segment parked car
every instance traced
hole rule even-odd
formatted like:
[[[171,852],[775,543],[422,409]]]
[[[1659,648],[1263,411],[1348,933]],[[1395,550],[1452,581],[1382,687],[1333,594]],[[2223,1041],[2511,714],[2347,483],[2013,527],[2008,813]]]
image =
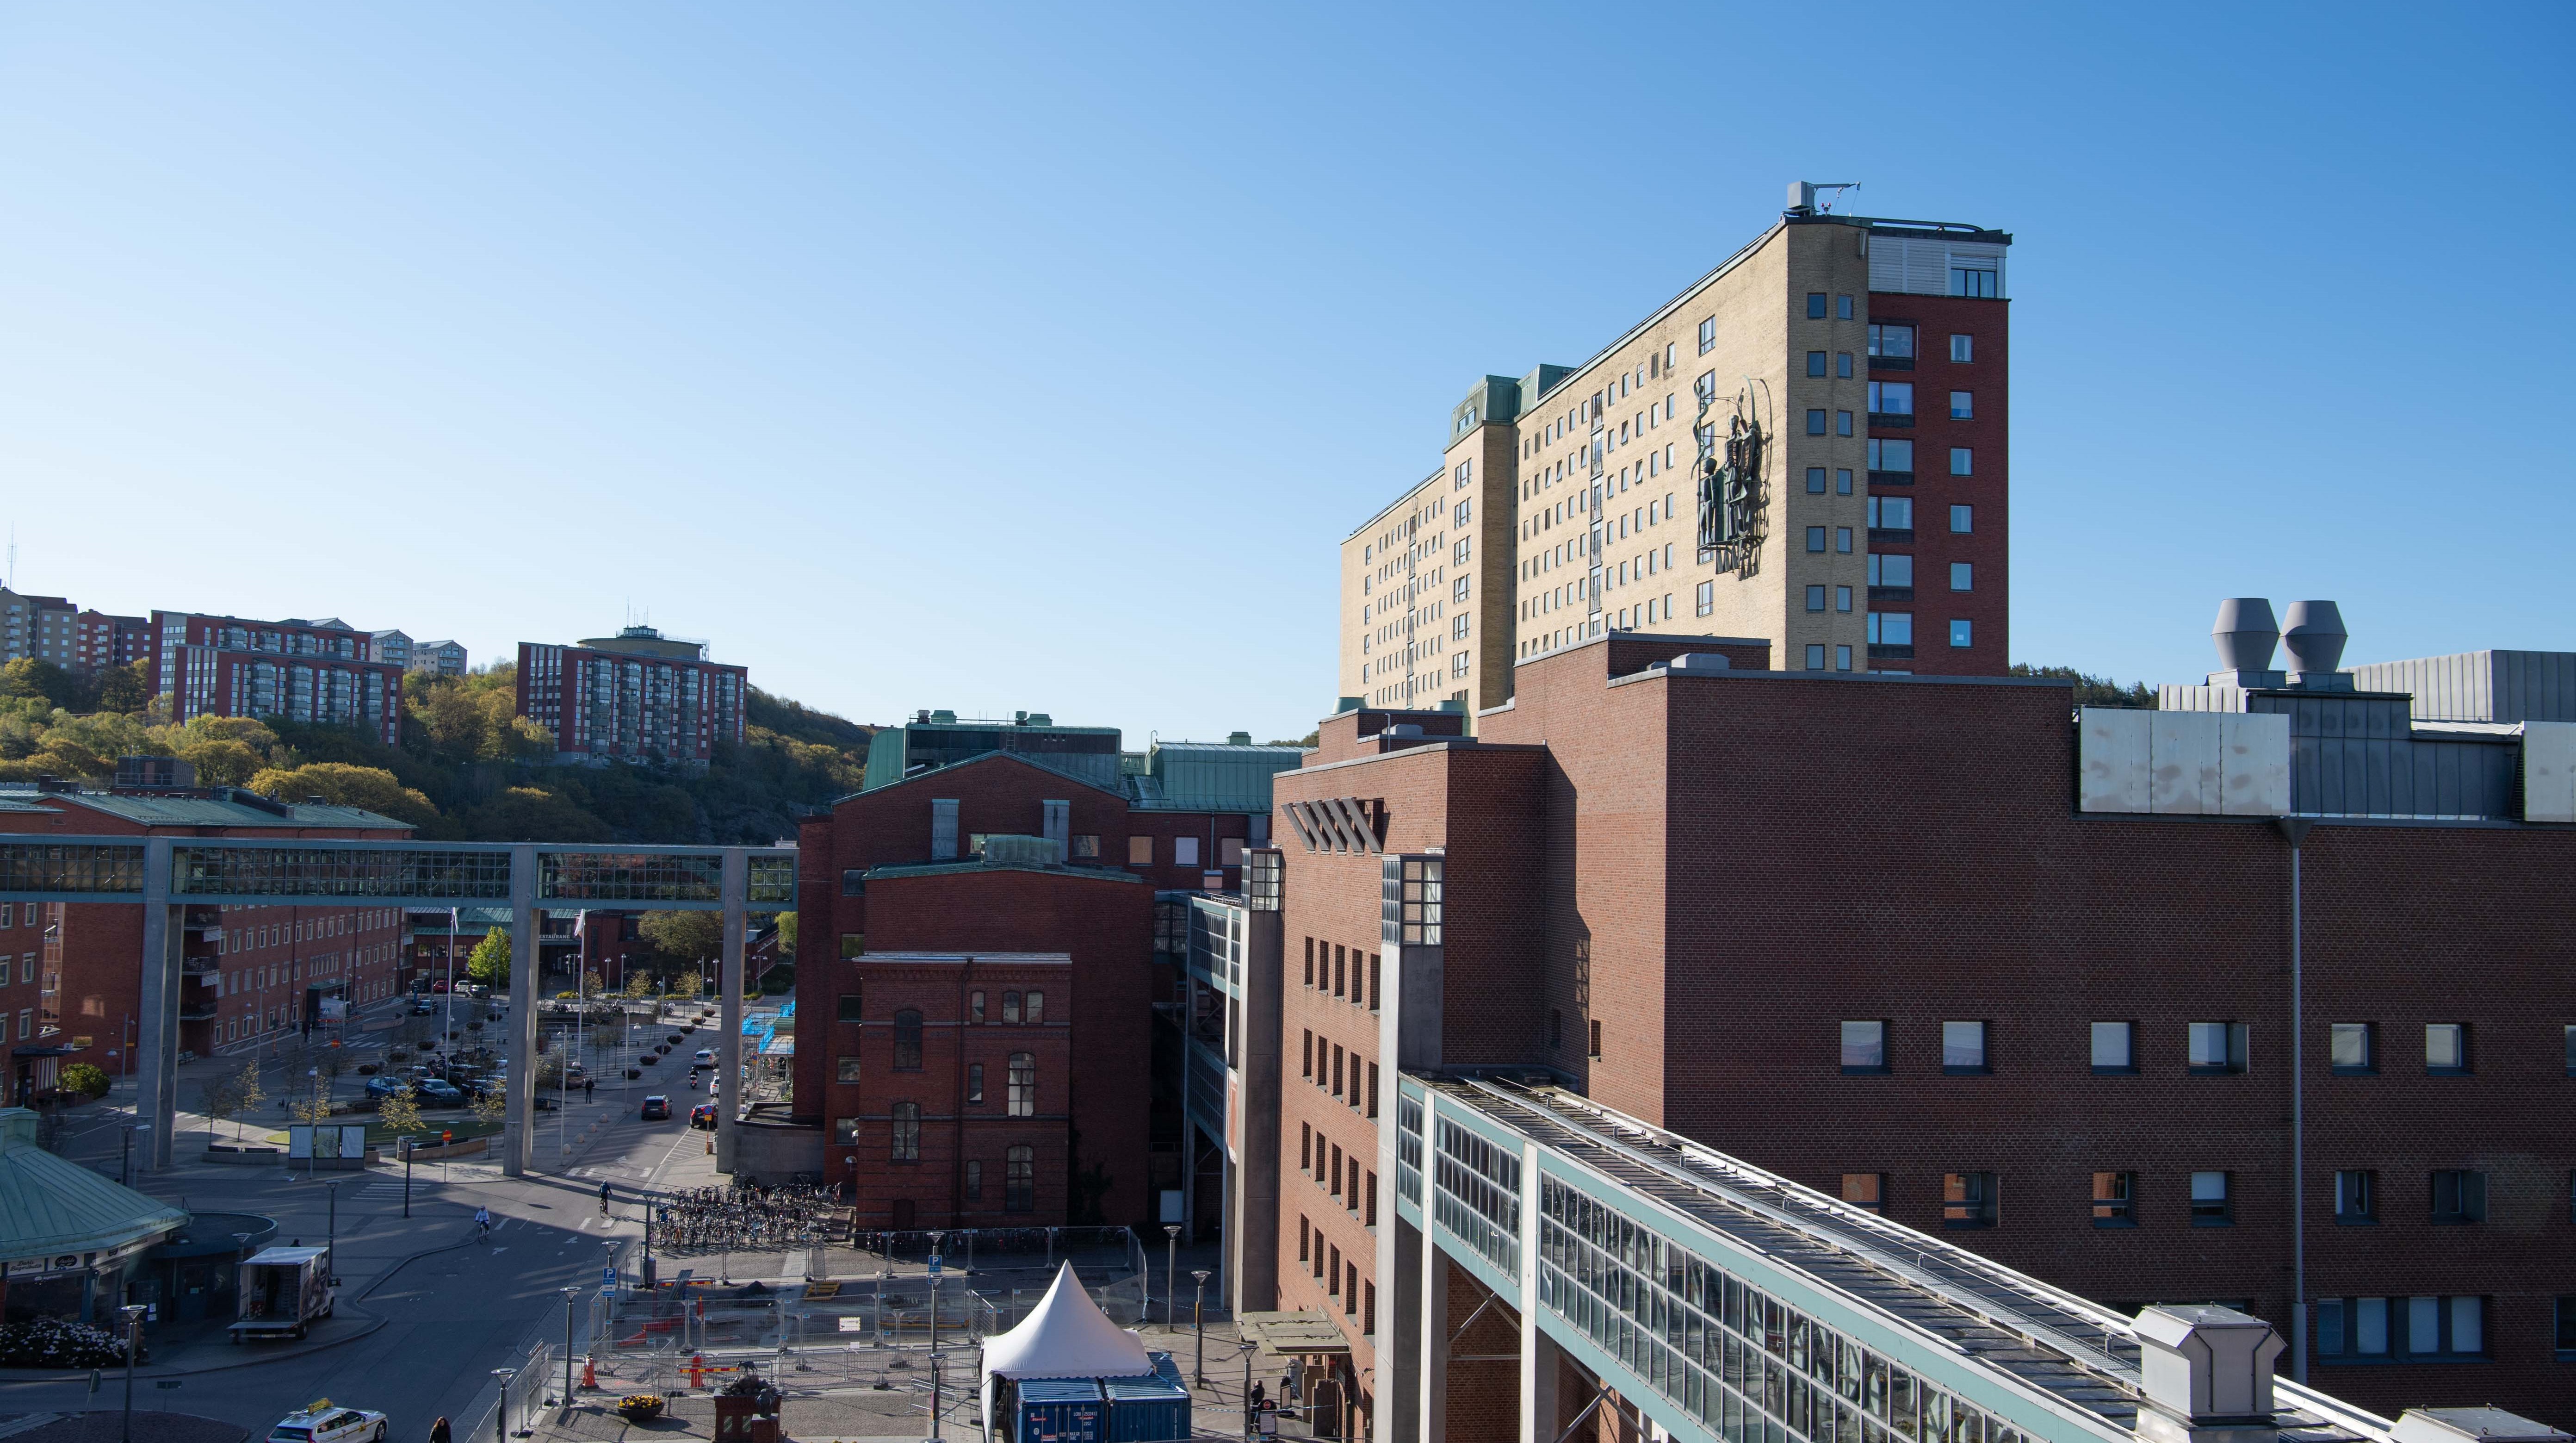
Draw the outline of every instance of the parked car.
[[[382,1443],[387,1431],[387,1418],[384,1413],[360,1409],[341,1408],[323,1399],[304,1411],[289,1415],[274,1426],[268,1436],[268,1443]]]
[[[714,1130],[717,1126],[717,1113],[715,1105],[708,1103],[703,1103],[693,1107],[690,1118],[691,1129]]]
[[[465,1105],[467,1100],[464,1092],[450,1082],[435,1078],[426,1078],[415,1084],[419,1105],[437,1107],[456,1107]]]
[[[641,1120],[667,1120],[671,1115],[670,1101],[666,1095],[648,1095],[643,1100],[641,1110]]]
[[[369,1100],[380,1104],[383,1100],[399,1093],[406,1087],[412,1087],[417,1092],[419,1085],[407,1076],[398,1074],[369,1077],[365,1085],[365,1095]]]

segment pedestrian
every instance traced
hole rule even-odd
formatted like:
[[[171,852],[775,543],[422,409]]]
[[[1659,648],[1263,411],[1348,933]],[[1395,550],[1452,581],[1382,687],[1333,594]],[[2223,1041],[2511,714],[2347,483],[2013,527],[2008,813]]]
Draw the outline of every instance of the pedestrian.
[[[429,1443],[452,1443],[452,1433],[449,1419],[442,1415],[435,1420],[431,1426],[429,1434]]]
[[[606,1212],[610,1209],[612,1202],[612,1184],[604,1179],[599,1186],[599,1199],[602,1211]]]
[[[590,1101],[595,1090],[596,1082],[594,1078],[585,1077],[584,1083],[585,1101]]]

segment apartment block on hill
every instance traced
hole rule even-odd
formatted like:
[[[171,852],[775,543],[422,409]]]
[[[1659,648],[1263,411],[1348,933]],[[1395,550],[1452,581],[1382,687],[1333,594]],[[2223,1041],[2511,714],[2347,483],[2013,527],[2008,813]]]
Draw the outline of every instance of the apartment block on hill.
[[[554,732],[560,763],[706,765],[718,744],[737,744],[743,739],[748,691],[746,668],[709,661],[705,642],[666,637],[650,626],[629,625],[614,636],[586,639],[573,646],[520,643],[517,666],[517,712]]]

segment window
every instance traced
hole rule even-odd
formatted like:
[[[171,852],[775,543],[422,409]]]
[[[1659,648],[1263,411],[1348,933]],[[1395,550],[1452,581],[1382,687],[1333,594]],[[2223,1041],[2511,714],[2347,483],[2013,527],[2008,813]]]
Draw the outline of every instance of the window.
[[[1913,442],[1909,439],[1872,438],[1868,442],[1868,456],[1867,469],[1874,474],[1894,474],[1910,477],[1913,471]]]
[[[1025,996],[1025,1021],[1027,1025],[1035,1026],[1044,1024],[1044,992],[1037,990],[1031,990]]]
[[[1033,1117],[1036,1111],[1037,1079],[1033,1053],[1015,1052],[1009,1056],[1007,1079],[1007,1115],[1015,1117]]]
[[[980,1105],[985,1102],[984,1063],[970,1063],[967,1069],[966,1094],[966,1103]]]
[[[1878,1173],[1843,1173],[1841,1177],[1840,1198],[1847,1203],[1874,1212],[1883,1208],[1885,1188],[1885,1175]]]
[[[965,1169],[964,1196],[969,1200],[980,1200],[982,1196],[982,1164],[980,1160],[967,1160],[964,1165]]]
[[[1836,435],[1846,437],[1854,435],[1853,412],[1839,410],[1835,412],[1836,420]]]
[[[904,1009],[897,1012],[894,1019],[893,1068],[898,1071],[917,1071],[923,1068],[922,1015],[918,1010]]]
[[[1883,497],[1873,496],[1867,502],[1868,523],[1872,530],[1912,530],[1914,523],[1911,498],[1900,496]]]
[[[1994,1226],[1998,1219],[1997,1193],[1995,1175],[1991,1172],[1963,1172],[1944,1174],[1943,1222],[1946,1228],[1985,1228]]]
[[[1001,1019],[1004,1024],[1019,1024],[1022,1020],[1022,995],[1015,991],[1004,991],[1003,996]]]
[[[1011,1145],[1006,1151],[1006,1162],[1004,1207],[1009,1212],[1034,1212],[1034,1150],[1031,1145]]]
[[[1949,529],[1954,534],[1968,534],[1973,532],[1973,507],[1969,505],[1954,505],[1949,508]]]
[[[839,941],[840,957],[845,960],[858,958],[864,954],[864,941],[863,934],[857,933],[840,934]]]
[[[1999,294],[1998,285],[1999,272],[1993,269],[1954,267],[1950,273],[1950,295],[1977,298],[1994,298]]]
[[[1855,318],[1854,299],[1850,294],[1842,294],[1837,296],[1837,319],[1850,320]]]
[[[1974,590],[1973,573],[1973,563],[1961,562],[1950,563],[1949,589],[1954,592],[1969,592]]]
[[[2485,1221],[2486,1176],[2483,1172],[2460,1169],[2441,1169],[2431,1172],[2431,1222],[2438,1225],[2459,1225]]]
[[[1828,314],[1827,307],[1828,293],[1807,293],[1807,319],[1826,319]]]
[[[2562,1355],[2576,1353],[2576,1296],[2561,1295],[2554,1300],[2554,1347]]]
[[[841,896],[861,896],[865,895],[864,869],[845,869],[841,875]]]
[[[856,1083],[862,1081],[861,1066],[861,1057],[844,1055],[836,1058],[836,1081],[840,1083]]]
[[[1826,490],[1826,467],[1809,467],[1806,472],[1807,490],[1809,494],[1823,494]]]
[[[1847,672],[1853,670],[1853,661],[1852,648],[1848,645],[1837,645],[1835,649],[1836,657],[1836,670]]]
[[[1826,540],[1827,528],[1823,526],[1808,526],[1807,531],[1807,552],[1812,553],[1823,553],[1826,549]]]
[[[1602,1054],[1601,1022],[1597,1019],[1593,1019],[1588,1022],[1588,1057],[1595,1059],[1601,1058]]]
[[[1949,338],[1950,359],[1953,363],[1966,364],[1973,362],[1973,337],[1969,335],[1952,333]]]
[[[2227,1226],[2233,1224],[2230,1174],[2223,1171],[2196,1171],[2190,1174],[2191,1221],[2194,1226]]]
[[[1835,531],[1835,551],[1839,554],[1851,554],[1853,550],[1853,529],[1848,527],[1837,527]]]
[[[1806,670],[1825,670],[1825,646],[1821,644],[1807,644],[1806,649]]]
[[[833,1131],[833,1140],[836,1145],[850,1145],[858,1142],[858,1130],[860,1119],[853,1117],[842,1117],[834,1120]]]
[[[1952,419],[1965,420],[1974,418],[1973,392],[1953,390],[1949,394],[1949,414]]]
[[[1847,614],[1853,610],[1853,587],[1838,584],[1835,588],[1835,611]]]
[[[2568,1076],[2576,1077],[2576,1025],[2569,1025],[2564,1028],[2564,1050],[2565,1054],[2564,1069]]]
[[[1887,1022],[1875,1020],[1845,1020],[1840,1023],[1840,1047],[1841,1069],[1846,1075],[1865,1074],[1882,1074],[1889,1071],[1886,1043]]]
[[[1076,834],[1071,837],[1070,855],[1073,859],[1090,860],[1097,860],[1100,855],[1100,839],[1098,834]]]
[[[1845,351],[1836,353],[1836,378],[1848,379],[1854,377],[1854,360],[1851,352]]]
[[[890,1160],[897,1162],[915,1162],[919,1161],[920,1111],[918,1103],[905,1101],[892,1104]]]
[[[1949,646],[1955,649],[1969,648],[1972,644],[1972,622],[1968,619],[1953,618],[1948,624]]]
[[[1822,436],[1827,434],[1827,412],[1823,409],[1809,409],[1806,413],[1806,434],[1813,436]]]
[[[2208,1075],[2241,1073],[2246,1070],[2247,1044],[2247,1024],[2231,1022],[2193,1022],[2188,1024],[2188,1069],[2191,1073]]]
[[[1914,556],[1904,553],[1873,553],[1868,556],[1868,584],[1874,587],[1882,586],[1910,588],[1914,582],[1913,570]]]
[[[1974,475],[1972,447],[1952,447],[1949,451],[1949,474],[1955,477],[1965,477]]]
[[[1874,416],[1885,415],[1912,416],[1914,409],[1914,389],[1912,383],[1870,381],[1868,385],[1868,409]]]
[[[2137,1226],[2133,1208],[2136,1176],[2135,1172],[2095,1172],[2092,1176],[2092,1222],[2096,1228],[2116,1228]]]
[[[1154,860],[1154,839],[1149,836],[1131,836],[1128,840],[1128,865],[1151,865]]]
[[[1867,616],[1867,640],[1870,645],[1912,646],[1912,614],[1907,612],[1887,612],[1871,611]]]
[[[861,994],[839,994],[837,1001],[836,1021],[846,1023],[856,1023],[864,1020],[861,1004]]]
[[[2335,1175],[2334,1216],[2337,1222],[2343,1224],[2365,1225],[2377,1223],[2375,1172],[2368,1170],[2338,1170]]]
[[[1916,327],[1911,324],[1885,323],[1873,323],[1868,326],[1867,353],[1872,358],[1911,360],[1915,354]]]
[[[2471,1072],[2468,1031],[2466,1024],[2428,1024],[2425,1029],[2425,1061],[2428,1074],[2438,1076],[2465,1076]]]
[[[2375,1361],[2395,1357],[2418,1359],[2467,1359],[2484,1357],[2484,1298],[2475,1296],[2418,1296],[2401,1298],[2331,1298],[2318,1300],[2315,1331],[2317,1356],[2328,1361]],[[2558,1316],[2562,1323],[2566,1316],[2563,1306]]]
[[[1173,864],[1177,866],[1195,866],[1199,860],[1199,839],[1193,835],[1173,838]]]
[[[986,1019],[986,994],[982,989],[971,991],[969,1001],[969,1021],[982,1024]]]
[[[1706,354],[1714,349],[1716,341],[1716,324],[1713,317],[1701,321],[1698,332],[1698,349],[1700,354]]]
[[[1826,586],[1822,584],[1811,584],[1806,587],[1806,611],[1819,613],[1826,610]]]
[[[2126,1021],[2096,1022],[2090,1024],[2090,1059],[2092,1071],[2098,1075],[2134,1074],[2137,1070],[2134,1045],[2135,1023]]]
[[[1942,1065],[1946,1075],[1978,1075],[1990,1072],[1987,1049],[1987,1023],[1980,1021],[1944,1021],[1942,1025]]]
[[[1836,473],[1837,483],[1836,488],[1837,494],[1846,495],[1853,495],[1853,478],[1852,471],[1848,468],[1837,468]]]
[[[1451,600],[1456,603],[1465,603],[1470,597],[1470,578],[1462,575],[1454,581],[1451,591]]]
[[[1695,600],[1695,614],[1701,616],[1712,615],[1714,608],[1714,583],[1705,581],[1698,584]],[[2569,1071],[2571,1076],[2576,1076],[2576,1027],[2570,1027],[2569,1032]]]
[[[1821,350],[1807,352],[1807,376],[1817,378],[1822,378],[1828,376],[1828,352]]]
[[[2335,1075],[2368,1075],[2376,1073],[2375,1026],[2367,1022],[2331,1023],[2329,1054],[2331,1070]]]

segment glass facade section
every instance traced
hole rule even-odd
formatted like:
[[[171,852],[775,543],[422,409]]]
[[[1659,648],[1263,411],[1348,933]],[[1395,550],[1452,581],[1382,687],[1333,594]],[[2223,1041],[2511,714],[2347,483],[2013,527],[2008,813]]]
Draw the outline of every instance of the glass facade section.
[[[507,847],[447,850],[351,844],[337,847],[174,846],[171,884],[173,895],[269,897],[325,896],[358,899],[416,899],[428,901],[508,901],[510,894],[510,855]]]
[[[539,852],[538,896],[542,900],[721,903],[721,854],[717,853],[659,853]]]
[[[1420,1099],[1400,1095],[1398,1117],[1398,1168],[1397,1177],[1399,1197],[1417,1207],[1421,1205],[1424,1105]]]
[[[136,845],[23,842],[0,842],[0,895],[31,893],[60,894],[132,894],[138,898],[143,890],[144,847]]]
[[[1556,1179],[1541,1177],[1540,1302],[1683,1411],[1732,1443],[2030,1443],[2027,1436],[1621,1214]]]
[[[1384,858],[1382,880],[1382,941],[1392,945],[1443,946],[1443,900],[1445,861],[1441,857],[1391,856]]]
[[[1438,1123],[1438,1152],[1435,1169],[1435,1215],[1439,1223],[1508,1277],[1520,1276],[1521,1158],[1518,1151],[1493,1144],[1479,1135],[1444,1119]]]

